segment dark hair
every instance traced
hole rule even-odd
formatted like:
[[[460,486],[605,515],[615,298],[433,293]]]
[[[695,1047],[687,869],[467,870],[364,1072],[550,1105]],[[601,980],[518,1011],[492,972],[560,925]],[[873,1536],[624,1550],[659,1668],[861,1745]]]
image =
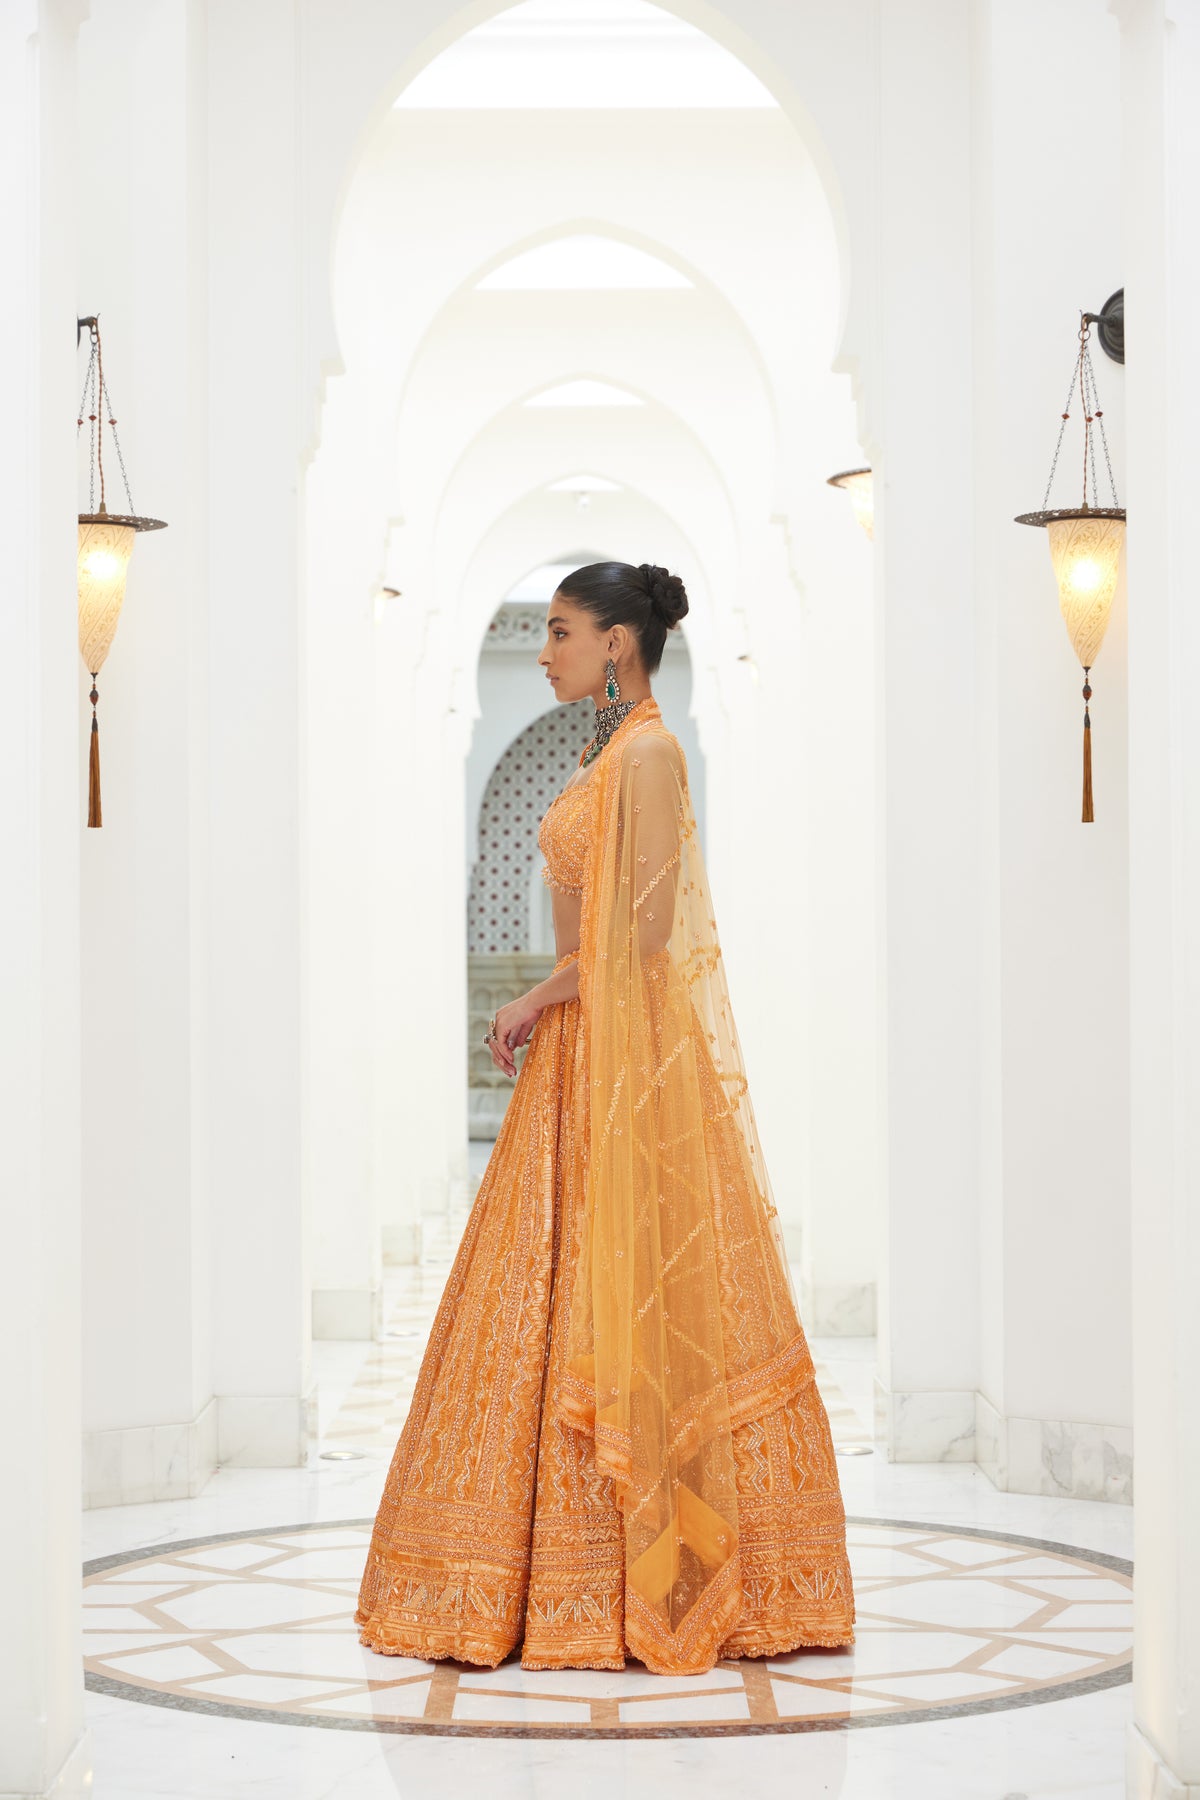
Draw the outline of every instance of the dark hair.
[[[557,591],[591,614],[599,629],[607,629],[619,623],[631,626],[638,643],[640,659],[647,675],[653,675],[660,665],[668,629],[674,629],[690,609],[682,578],[648,562],[637,566],[611,560],[583,566],[559,582]]]

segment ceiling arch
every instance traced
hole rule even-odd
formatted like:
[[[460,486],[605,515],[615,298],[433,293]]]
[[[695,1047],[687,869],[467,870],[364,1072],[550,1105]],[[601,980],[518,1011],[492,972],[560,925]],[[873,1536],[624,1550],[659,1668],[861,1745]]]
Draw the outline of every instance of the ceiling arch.
[[[467,446],[440,490],[433,519],[432,558],[438,584],[454,581],[453,571],[463,565],[462,547],[470,538],[474,521],[510,506],[521,495],[540,491],[561,516],[574,505],[569,496],[544,492],[566,466],[586,460],[630,492],[649,495],[671,516],[685,522],[706,561],[727,570],[736,562],[739,528],[737,512],[722,473],[703,442],[679,417],[646,395],[647,405],[631,432],[624,408],[553,416],[514,404],[500,410]],[[599,516],[604,503],[621,496],[600,494],[593,501],[592,516]]]
[[[314,235],[312,271],[317,283],[313,313],[326,367],[341,367],[328,273],[355,182],[404,90],[445,51],[474,30],[511,9],[497,0],[464,0],[422,35],[408,8],[378,7],[349,45],[332,16],[313,19],[311,65],[326,72],[337,105],[324,107],[320,151],[314,159],[319,210],[326,222]],[[850,269],[851,227],[844,179],[836,158],[851,162],[859,134],[846,113],[836,75],[862,26],[853,7],[842,8],[834,32],[823,15],[789,17],[789,32],[805,38],[788,67],[775,53],[770,19],[757,33],[734,19],[730,8],[712,0],[658,0],[660,11],[694,26],[745,66],[771,95],[817,172],[835,235],[839,269]],[[843,280],[837,333],[845,356],[844,327],[849,310],[848,286]],[[790,72],[790,65],[804,68],[809,84],[803,92]]]
[[[676,272],[685,284],[684,289],[652,290],[669,302],[703,294],[711,298],[710,314],[740,344],[773,411],[774,384],[771,367],[753,330],[715,272],[694,260],[664,236],[654,236],[613,217],[575,215],[546,222],[536,229],[497,246],[492,253],[458,274],[453,286],[447,289],[435,311],[426,318],[421,336],[414,342],[397,395],[398,410],[404,407],[406,395],[422,358],[449,318],[479,300],[497,310],[496,303],[506,297],[502,291],[480,289],[485,278],[516,260],[583,234],[634,250]],[[610,313],[617,299],[609,289],[554,290],[553,308],[556,313],[591,294]],[[648,291],[632,289],[642,307],[648,302]],[[539,290],[525,291],[522,303],[528,308]]]

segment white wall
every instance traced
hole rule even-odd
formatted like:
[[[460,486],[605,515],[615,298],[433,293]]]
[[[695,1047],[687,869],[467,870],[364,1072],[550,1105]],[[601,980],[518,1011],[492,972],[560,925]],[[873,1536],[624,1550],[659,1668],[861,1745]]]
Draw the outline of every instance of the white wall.
[[[1194,1521],[1200,1426],[1195,1371],[1200,1364],[1200,1279],[1196,1181],[1200,1083],[1196,1046],[1198,813],[1189,672],[1195,667],[1195,572],[1191,547],[1200,467],[1194,424],[1198,393],[1190,317],[1200,271],[1192,201],[1200,178],[1200,26],[1194,6],[1115,4],[1121,27],[1122,247],[1129,298],[1128,363],[1130,784],[1132,1285],[1137,1466],[1134,1706],[1127,1742],[1127,1793],[1192,1797],[1200,1788],[1200,1552]]]
[[[3,1253],[0,1257],[0,1352],[6,1374],[4,1434],[11,1454],[0,1492],[0,1590],[4,1597],[4,1629],[0,1636],[0,1792],[13,1795],[61,1794],[69,1800],[90,1790],[91,1763],[82,1707],[80,1577],[81,1397],[79,840],[86,818],[86,766],[77,759],[80,665],[74,613],[76,510],[71,424],[78,399],[74,355],[76,136],[74,7],[30,4],[0,9],[0,229],[12,255],[0,291],[0,319],[11,354],[0,468],[17,527],[11,535],[0,643],[12,683],[0,719],[0,793],[5,821],[5,871],[0,893],[0,1126],[4,1143]]]
[[[1120,180],[1120,138],[1093,130],[1098,111],[1116,117],[1120,107],[1118,26],[1100,0],[1047,10],[1008,2],[976,10],[974,241],[974,589],[979,648],[973,686],[979,701],[984,802],[973,825],[980,866],[981,1055],[979,1173],[981,1193],[981,1460],[1001,1486],[1129,1500],[1132,1460],[1129,1191],[1127,642],[1124,583],[1090,682],[1096,822],[1081,823],[1083,674],[1063,626],[1044,532],[1011,523],[1015,514],[1041,507],[1084,311],[1096,311],[1123,279],[1119,213],[1112,201]],[[1125,370],[1104,355],[1093,331],[1092,357],[1119,494],[1123,500]],[[1082,416],[1076,391],[1049,505],[1076,505],[1082,497]],[[1069,207],[1046,206],[1047,171],[1065,167],[1083,135],[1089,135],[1088,176]],[[1096,447],[1101,504],[1110,504],[1103,453]]]
[[[80,123],[84,141],[102,147],[103,166],[126,171],[102,209],[78,194],[79,311],[99,314],[106,371],[136,509],[169,523],[136,541],[120,628],[98,680],[103,824],[82,843],[83,1139],[88,1178],[85,1217],[85,1489],[90,1505],[194,1493],[215,1464],[216,1438],[209,1315],[206,916],[207,839],[207,317],[203,273],[207,247],[203,209],[190,200],[203,174],[206,140],[201,24],[195,6],[97,0],[80,32]],[[81,666],[77,755],[83,767],[90,729],[89,678]],[[110,441],[105,450],[110,511],[129,505]]]

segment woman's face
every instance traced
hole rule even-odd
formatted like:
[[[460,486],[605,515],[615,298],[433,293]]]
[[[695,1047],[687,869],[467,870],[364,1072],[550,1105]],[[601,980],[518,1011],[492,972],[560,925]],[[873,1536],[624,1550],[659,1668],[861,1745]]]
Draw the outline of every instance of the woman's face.
[[[564,704],[603,693],[609,640],[621,631],[615,627],[612,632],[596,627],[589,613],[556,591],[548,606],[546,643],[537,660],[545,671],[557,700]]]

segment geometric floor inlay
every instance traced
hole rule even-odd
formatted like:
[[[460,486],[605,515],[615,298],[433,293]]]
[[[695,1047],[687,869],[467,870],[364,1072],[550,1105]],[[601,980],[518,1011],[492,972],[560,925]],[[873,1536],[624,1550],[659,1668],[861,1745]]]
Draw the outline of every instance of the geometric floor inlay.
[[[522,1671],[518,1653],[496,1670],[381,1656],[360,1646],[352,1617],[370,1532],[369,1520],[244,1532],[105,1556],[85,1565],[85,1666],[88,1687],[143,1703],[264,1721],[339,1729],[453,1735],[632,1737],[732,1735],[890,1725],[1044,1703],[1131,1679],[1131,1564],[1119,1558],[1008,1534],[903,1521],[848,1519],[848,1541],[856,1595],[856,1645],[720,1663],[708,1675],[680,1679],[653,1675],[632,1660],[624,1671]]]

